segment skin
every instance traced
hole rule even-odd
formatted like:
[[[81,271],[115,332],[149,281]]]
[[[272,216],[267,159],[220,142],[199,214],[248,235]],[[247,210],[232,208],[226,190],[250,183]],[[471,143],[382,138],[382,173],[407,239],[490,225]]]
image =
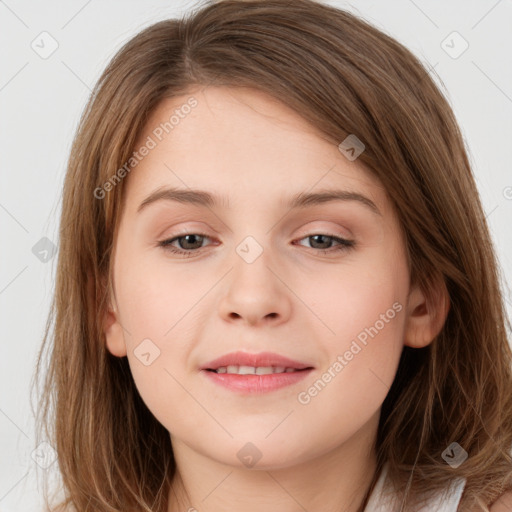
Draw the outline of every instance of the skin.
[[[114,298],[104,324],[108,351],[119,357],[127,356],[137,388],[150,411],[169,431],[178,470],[170,497],[169,512],[185,511],[192,507],[202,512],[227,510],[295,512],[299,509],[357,512],[376,468],[374,445],[381,406],[393,381],[403,346],[422,347],[429,344],[442,327],[449,305],[443,289],[439,303],[427,306],[422,290],[409,286],[409,271],[400,223],[381,183],[357,160],[351,161],[300,116],[258,90],[210,87],[162,102],[149,119],[136,147],[141,146],[154,129],[192,96],[199,102],[126,177],[125,202],[114,247]],[[313,374],[297,384],[259,395],[242,395],[213,384],[199,369],[202,364],[236,349],[251,352],[272,351],[314,366]],[[307,404],[298,403],[298,394],[308,390],[349,347],[358,334],[374,324],[396,302],[403,307]],[[229,196],[229,206],[207,207],[161,200],[136,213],[139,205],[154,189],[163,186],[200,189]],[[328,202],[302,210],[290,210],[286,203],[291,194],[334,188],[359,192],[376,203],[381,216],[355,201]],[[247,263],[235,249],[248,236],[252,236],[264,251],[253,263]],[[143,365],[133,351],[148,337],[161,353],[150,365]],[[250,441],[262,455],[254,467],[247,467],[236,455]],[[334,253],[337,243],[310,238],[317,233],[355,240],[356,246]],[[174,247],[196,253],[189,258],[169,253],[157,242],[174,238]],[[208,237],[188,244],[182,233],[204,233]],[[331,248],[331,254],[323,254],[320,248]],[[440,311],[436,322],[431,312]]]

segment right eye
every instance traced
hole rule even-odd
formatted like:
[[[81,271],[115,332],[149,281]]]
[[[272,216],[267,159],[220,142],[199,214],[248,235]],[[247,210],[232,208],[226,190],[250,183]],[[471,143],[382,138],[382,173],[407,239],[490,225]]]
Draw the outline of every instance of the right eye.
[[[172,253],[182,255],[186,257],[192,256],[200,249],[205,238],[209,239],[208,235],[196,233],[186,233],[175,237],[158,242],[158,246],[163,247],[163,249]],[[184,244],[180,243],[180,245],[185,245],[185,247],[181,248],[176,247],[172,244],[177,241],[179,242],[181,240],[186,240]],[[193,247],[187,247],[187,245],[191,245]],[[195,247],[199,244],[199,247]]]

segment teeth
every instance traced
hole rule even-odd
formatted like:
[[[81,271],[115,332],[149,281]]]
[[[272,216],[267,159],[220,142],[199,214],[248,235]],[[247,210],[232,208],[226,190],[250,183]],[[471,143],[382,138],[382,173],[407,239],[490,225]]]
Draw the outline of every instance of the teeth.
[[[264,375],[276,373],[288,373],[293,372],[298,370],[293,368],[277,367],[260,367],[242,366],[230,365],[226,367],[219,367],[216,371],[216,373],[222,373],[244,375]]]

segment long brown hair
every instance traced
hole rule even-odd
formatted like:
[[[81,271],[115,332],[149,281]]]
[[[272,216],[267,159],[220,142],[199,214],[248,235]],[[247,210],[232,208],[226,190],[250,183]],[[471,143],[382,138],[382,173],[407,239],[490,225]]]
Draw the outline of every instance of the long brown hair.
[[[479,506],[484,511],[504,490],[512,488],[512,355],[506,333],[508,322],[499,283],[499,268],[461,134],[450,106],[421,62],[397,41],[348,12],[310,0],[225,0],[204,6],[180,20],[163,20],[141,31],[118,52],[102,74],[85,109],[74,140],[64,184],[58,262],[54,296],[36,370],[37,379],[45,378],[37,416],[39,433],[56,448],[65,499],[49,510],[165,512],[175,465],[168,432],[149,411],[138,394],[126,358],[113,357],[106,348],[102,322],[110,298],[113,247],[127,176],[101,195],[97,193],[130,159],[137,139],[149,116],[162,100],[186,93],[194,85],[250,86],[272,95],[314,125],[335,145],[354,133],[367,148],[358,158],[379,178],[396,208],[406,239],[412,283],[419,283],[432,305],[436,280],[444,281],[452,305],[441,333],[424,349],[404,347],[395,380],[383,405],[375,448],[379,470],[387,460],[390,478],[408,505],[447,486],[456,476],[468,479],[460,508]],[[470,455],[458,468],[447,465],[441,454],[454,441]],[[44,349],[50,352],[44,365]]]

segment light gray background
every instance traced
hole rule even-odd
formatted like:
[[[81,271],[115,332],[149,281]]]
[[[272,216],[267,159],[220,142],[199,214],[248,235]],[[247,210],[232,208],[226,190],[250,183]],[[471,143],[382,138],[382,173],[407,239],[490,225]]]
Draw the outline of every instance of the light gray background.
[[[198,1],[110,1],[86,0],[34,2],[10,0],[0,1],[0,130],[1,179],[0,194],[0,238],[2,242],[0,274],[1,349],[0,368],[0,512],[40,511],[40,497],[36,472],[42,472],[31,457],[34,446],[33,418],[29,405],[29,385],[41,340],[52,293],[56,257],[44,263],[31,250],[42,237],[47,237],[58,246],[57,228],[61,204],[61,188],[73,135],[83,108],[93,86],[108,61],[125,42],[143,28],[159,20],[179,15],[202,3]],[[430,0],[395,0],[386,2],[358,0],[352,2],[332,1],[328,3],[359,14],[412,50],[421,60],[434,69],[433,75],[452,105],[465,137],[484,206],[503,270],[503,284],[512,277],[511,247],[512,193],[511,151],[512,131],[512,67],[510,53],[512,46],[512,2],[508,0]],[[33,41],[41,46],[40,34],[46,30],[58,43],[58,49],[45,60],[30,47]],[[457,53],[463,41],[446,37],[456,30],[470,45],[458,58],[452,58],[441,46],[443,40]],[[506,287],[507,313],[512,313],[510,292]]]

